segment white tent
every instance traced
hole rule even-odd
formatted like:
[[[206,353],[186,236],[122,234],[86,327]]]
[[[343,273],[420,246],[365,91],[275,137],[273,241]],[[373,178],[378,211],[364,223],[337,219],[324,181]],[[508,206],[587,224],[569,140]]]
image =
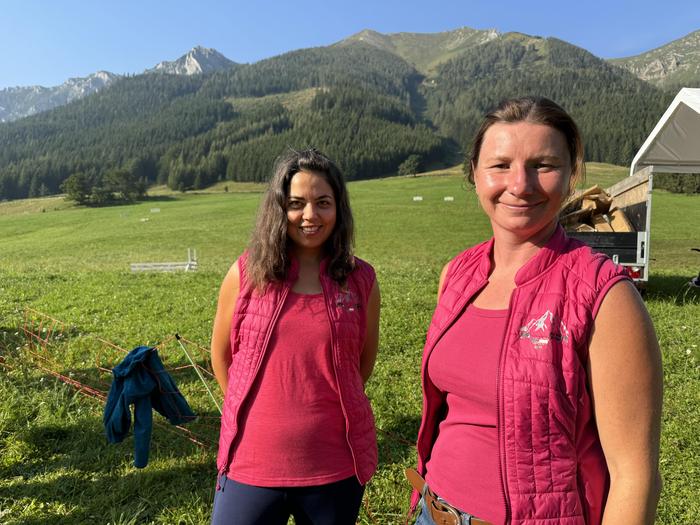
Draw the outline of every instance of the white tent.
[[[651,167],[653,172],[679,173],[700,173],[700,88],[682,88],[652,131],[633,159],[630,170],[630,175],[646,167]]]

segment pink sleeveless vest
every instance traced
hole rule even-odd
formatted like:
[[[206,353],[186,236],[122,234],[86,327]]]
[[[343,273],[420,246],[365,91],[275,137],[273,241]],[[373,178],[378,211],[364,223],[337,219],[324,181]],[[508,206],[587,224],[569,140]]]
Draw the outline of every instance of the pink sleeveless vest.
[[[331,329],[332,358],[338,385],[341,405],[346,422],[346,436],[353,458],[356,476],[361,484],[365,484],[376,470],[378,456],[374,420],[369,400],[365,394],[359,367],[366,329],[366,304],[375,279],[374,269],[367,263],[355,257],[355,268],[348,278],[346,287],[342,288],[326,274],[326,260],[321,263],[320,276]],[[235,439],[240,424],[239,415],[242,404],[249,401],[248,395],[268,346],[271,333],[286,297],[298,276],[298,264],[295,259],[284,282],[270,284],[262,295],[255,290],[245,278],[246,253],[239,258],[240,281],[241,285],[231,325],[232,362],[228,372],[228,384],[221,422],[217,467],[220,473],[226,473],[231,463]]]
[[[626,271],[601,254],[595,254],[586,245],[567,237],[559,227],[545,246],[519,270],[515,277],[516,287],[511,296],[506,331],[500,355],[497,376],[497,420],[500,473],[508,523],[534,525],[576,525],[600,523],[609,485],[608,471],[597,434],[587,382],[586,369],[588,346],[594,318],[601,301],[610,286],[627,277]],[[417,446],[419,471],[422,475],[434,441],[443,399],[428,377],[426,363],[436,343],[472,298],[487,283],[493,239],[462,252],[450,263],[441,295],[428,332],[422,363],[424,406]],[[411,508],[417,504],[418,496],[414,491]]]

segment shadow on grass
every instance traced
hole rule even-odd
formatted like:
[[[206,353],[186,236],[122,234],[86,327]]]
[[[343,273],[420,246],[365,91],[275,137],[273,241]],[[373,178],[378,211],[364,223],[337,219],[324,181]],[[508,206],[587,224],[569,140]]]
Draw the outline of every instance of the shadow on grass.
[[[116,444],[108,444],[101,422],[94,417],[85,417],[75,423],[67,424],[45,424],[32,427],[18,437],[34,451],[34,456],[15,469],[15,475],[26,477],[34,477],[37,473],[48,474],[62,470],[78,471],[88,473],[101,471],[100,466],[118,466],[123,469],[132,464],[133,456],[133,435],[128,436],[123,442]],[[149,458],[149,464],[165,459],[185,455],[187,446],[180,442],[173,435],[154,427]]]
[[[401,464],[413,459],[415,455],[415,446],[420,420],[419,413],[414,416],[400,416],[393,420],[389,426],[384,428],[378,429],[377,435],[379,452],[379,460],[380,464],[392,463]]]
[[[0,353],[3,354],[15,353],[17,348],[25,343],[25,336],[19,331],[17,327],[0,326]]]
[[[689,285],[690,281],[696,275],[685,275],[681,276],[673,275],[651,275],[645,291],[645,297],[650,299],[669,300],[681,305],[688,303],[700,303],[700,289]]]
[[[91,472],[68,471],[46,478],[31,478],[16,484],[4,492],[12,500],[31,500],[42,510],[34,517],[29,516],[12,521],[19,525],[43,525],[47,523],[75,524],[94,523],[148,523],[171,510],[180,507],[183,495],[193,496],[204,504],[213,501],[215,477],[214,469],[204,464],[188,464],[158,470],[146,468],[139,470],[134,469],[124,472],[106,472],[96,469]],[[51,512],[52,508],[61,509],[61,512]]]
[[[174,196],[170,195],[149,195],[142,199],[142,202],[166,202],[175,201],[179,199]]]
[[[141,203],[150,202],[166,202],[179,200],[175,195],[148,195],[134,200],[113,200],[97,203],[88,203],[77,205],[75,207],[96,208],[108,208],[124,206],[128,206]]]
[[[17,448],[23,451],[23,457],[14,460],[7,458],[0,470],[0,476],[5,480],[0,501],[9,508],[11,514],[20,515],[12,523],[26,525],[53,523],[137,523],[148,522],[176,508],[189,506],[193,497],[207,505],[213,500],[215,473],[213,455],[200,454],[179,438],[154,426],[149,465],[143,469],[132,468],[133,446],[132,436],[116,446],[107,443],[100,420],[92,414],[86,414],[72,423],[60,423],[60,415],[56,423],[32,424],[12,437]],[[188,495],[190,503],[183,503],[183,495]],[[16,511],[11,510],[13,504],[17,505]]]

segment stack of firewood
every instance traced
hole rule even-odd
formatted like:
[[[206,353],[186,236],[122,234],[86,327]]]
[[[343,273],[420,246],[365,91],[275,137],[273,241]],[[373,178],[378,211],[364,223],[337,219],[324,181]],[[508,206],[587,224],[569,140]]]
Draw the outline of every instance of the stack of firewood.
[[[565,202],[560,215],[560,222],[567,231],[584,232],[630,232],[635,231],[633,227],[622,210],[614,206],[613,198],[599,186],[595,185],[585,190],[578,190]]]

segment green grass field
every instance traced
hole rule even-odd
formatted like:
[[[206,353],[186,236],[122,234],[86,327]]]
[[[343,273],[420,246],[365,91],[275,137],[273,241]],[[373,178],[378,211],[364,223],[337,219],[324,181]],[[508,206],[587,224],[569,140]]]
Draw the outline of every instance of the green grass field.
[[[111,356],[97,336],[125,348],[166,341],[176,333],[207,347],[220,282],[232,262],[246,245],[262,187],[230,185],[194,195],[157,191],[153,200],[132,205],[93,209],[72,207],[58,197],[0,204],[0,523],[18,525],[53,523],[159,523],[208,524],[215,479],[215,450],[201,448],[165,427],[155,426],[149,467],[139,470],[132,466],[133,443],[130,438],[118,445],[107,445],[102,429],[101,405],[36,367],[22,334],[26,306],[66,322],[62,335],[49,344],[55,367],[67,377],[103,377],[95,366]],[[402,470],[414,463],[414,446],[421,405],[419,370],[424,335],[433,310],[439,270],[457,252],[488,237],[489,225],[457,169],[424,176],[355,182],[349,185],[357,225],[356,254],[375,265],[383,295],[380,350],[376,371],[367,386],[379,428],[380,468],[368,487],[360,523],[401,524],[408,505],[409,492]],[[700,268],[700,255],[688,249],[700,246],[700,198],[655,191],[653,200],[651,277],[646,298],[663,350],[665,370],[665,403],[661,464],[664,482],[658,523],[700,523],[700,348],[700,294],[683,286]],[[129,262],[183,261],[188,247],[198,249],[199,271],[191,273],[130,273]],[[176,379],[200,415],[213,416],[216,410],[191,374]],[[591,164],[587,184],[608,185],[628,174],[624,168]],[[177,345],[167,343],[161,352],[168,365],[186,362]],[[213,440],[217,429],[203,423],[195,429]]]

